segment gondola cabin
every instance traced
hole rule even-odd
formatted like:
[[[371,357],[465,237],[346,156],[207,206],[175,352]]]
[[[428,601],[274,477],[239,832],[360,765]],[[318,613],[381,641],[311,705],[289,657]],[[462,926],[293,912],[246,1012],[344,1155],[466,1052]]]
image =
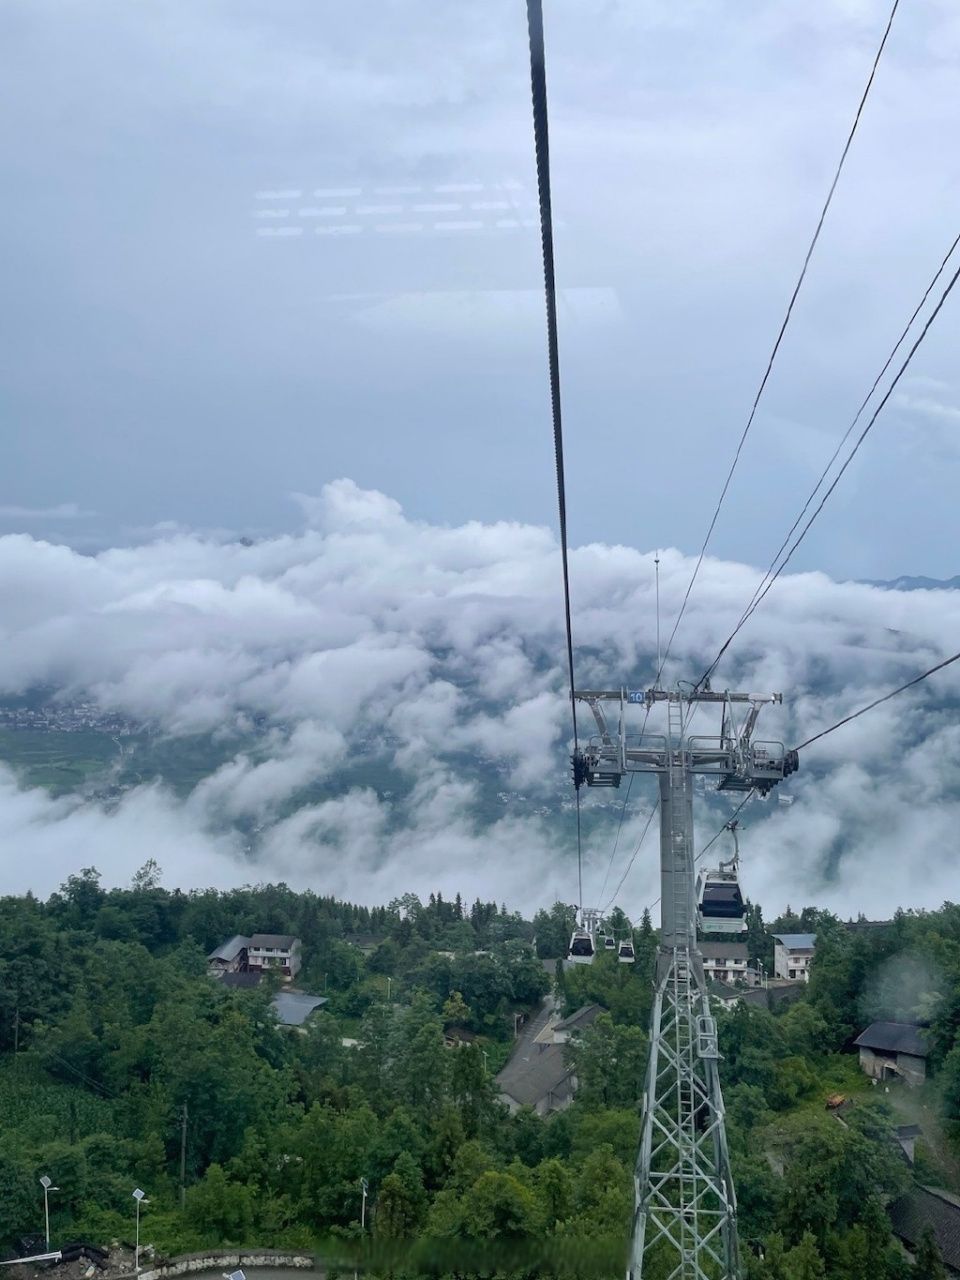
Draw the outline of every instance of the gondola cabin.
[[[591,964],[595,957],[595,946],[593,937],[587,930],[577,930],[573,931],[569,949],[569,959],[576,964]]]
[[[617,945],[615,938],[609,935],[604,938],[604,947],[606,951],[612,951],[616,949]]]
[[[746,931],[747,924],[741,890],[736,869],[717,869],[701,871],[697,881],[697,902],[698,924],[704,934],[738,934]]]
[[[618,950],[618,959],[619,963],[628,964],[633,964],[635,961],[635,950],[632,942],[628,941],[624,941],[620,943]]]

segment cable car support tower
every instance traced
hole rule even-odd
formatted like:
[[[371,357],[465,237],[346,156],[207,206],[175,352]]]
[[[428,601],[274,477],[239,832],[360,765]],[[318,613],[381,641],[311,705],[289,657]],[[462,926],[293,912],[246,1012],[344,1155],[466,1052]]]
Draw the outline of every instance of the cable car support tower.
[[[753,734],[762,705],[782,703],[782,695],[661,689],[640,691],[576,690],[574,698],[590,707],[599,732],[573,756],[574,784],[617,788],[626,773],[652,773],[658,775],[660,795],[661,929],[635,1181],[634,1210],[628,1280],[640,1280],[646,1263],[668,1280],[740,1280],[735,1201],[724,1123],[724,1110],[718,1075],[719,1056],[716,1023],[710,1012],[701,953],[697,941],[693,830],[693,775],[714,776],[718,790],[765,793],[798,769],[798,755],[778,742],[755,741]],[[633,705],[650,713],[658,703],[666,703],[666,733],[627,732],[626,719]],[[720,736],[689,736],[686,731],[698,703],[723,707]],[[607,723],[610,703],[618,710],[616,728]]]

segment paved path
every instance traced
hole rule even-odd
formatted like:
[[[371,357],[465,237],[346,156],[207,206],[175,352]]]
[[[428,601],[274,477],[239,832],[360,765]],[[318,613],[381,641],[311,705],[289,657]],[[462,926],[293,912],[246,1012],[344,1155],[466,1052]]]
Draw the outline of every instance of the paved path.
[[[557,1011],[556,998],[551,991],[543,1000],[539,1011],[522,1026],[509,1058],[507,1066],[517,1059],[528,1055],[533,1042],[540,1033],[556,1015]]]

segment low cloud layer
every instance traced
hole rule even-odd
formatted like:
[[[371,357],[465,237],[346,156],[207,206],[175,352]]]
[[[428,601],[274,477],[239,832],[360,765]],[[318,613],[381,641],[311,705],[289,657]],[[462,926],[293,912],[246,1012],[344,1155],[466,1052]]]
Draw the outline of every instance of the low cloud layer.
[[[22,535],[0,538],[0,692],[10,695],[46,684],[151,726],[157,736],[215,735],[227,759],[184,795],[154,781],[128,790],[112,813],[79,796],[54,799],[0,772],[0,838],[7,849],[3,890],[47,893],[82,865],[97,864],[108,883],[126,883],[149,856],[161,863],[167,884],[188,887],[272,879],[373,903],[407,889],[480,894],[528,911],[556,896],[576,899],[575,844],[565,757],[569,750],[558,546],[548,529],[518,524],[434,526],[408,518],[393,499],[343,479],[300,501],[306,524],[298,533],[244,545],[176,531],[145,545],[88,556]],[[787,790],[796,803],[753,802],[742,816],[745,888],[771,914],[812,901],[848,914],[887,915],[898,906],[933,906],[950,897],[960,824],[958,677],[953,667],[913,693],[893,701],[808,750]],[[894,593],[805,573],[781,579],[746,628],[713,685],[784,693],[784,707],[764,710],[760,735],[795,744],[952,652],[960,627],[960,593]],[[572,550],[571,564],[578,679],[583,686],[644,687],[653,677],[656,648],[654,556],[628,547],[593,544]],[[745,565],[706,561],[667,664],[667,679],[698,679],[749,599],[759,574]],[[624,793],[585,795],[585,897],[599,897]],[[625,880],[619,902],[633,916],[657,897],[657,842],[653,828]],[[637,778],[608,883],[620,881],[653,799],[653,780]],[[661,553],[660,587],[665,635],[686,588],[693,562],[668,550]],[[734,806],[716,798],[698,809],[702,845]],[[390,786],[349,771],[374,760]],[[494,773],[502,793],[494,812],[484,807]],[[704,710],[696,732],[715,732]]]

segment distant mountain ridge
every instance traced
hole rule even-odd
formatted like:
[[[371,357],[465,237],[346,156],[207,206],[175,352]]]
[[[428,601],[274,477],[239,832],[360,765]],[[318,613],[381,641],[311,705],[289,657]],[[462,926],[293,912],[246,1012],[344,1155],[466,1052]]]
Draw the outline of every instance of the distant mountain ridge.
[[[893,580],[856,580],[859,584],[872,586],[888,590],[906,591],[923,590],[955,590],[960,589],[960,574],[944,581],[923,576],[915,576],[903,575]]]

